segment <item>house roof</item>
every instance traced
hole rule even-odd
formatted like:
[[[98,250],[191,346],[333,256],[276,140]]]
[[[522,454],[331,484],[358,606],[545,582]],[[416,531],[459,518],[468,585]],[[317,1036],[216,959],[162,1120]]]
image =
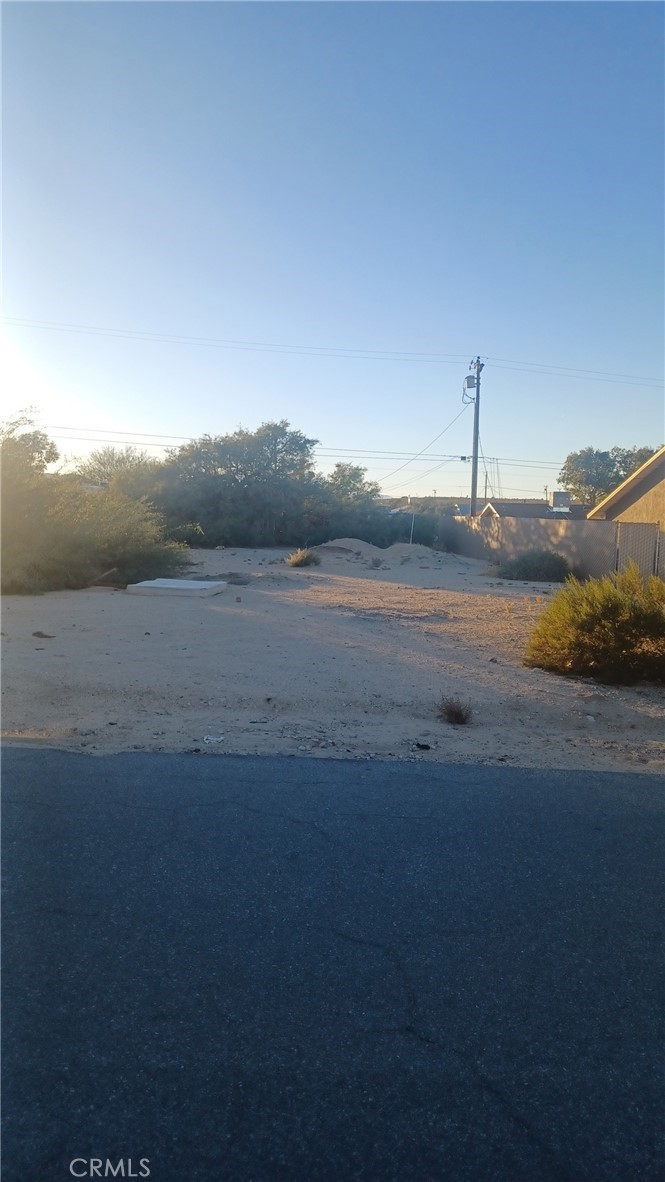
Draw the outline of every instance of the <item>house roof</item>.
[[[665,446],[663,446],[651,457],[589,511],[587,515],[587,519],[602,519],[605,512],[609,509],[628,492],[634,492],[635,496],[639,496],[639,486],[657,470],[658,466],[665,463]]]
[[[480,516],[516,517],[525,518],[538,518],[577,519],[586,517],[589,507],[585,505],[572,504],[568,509],[553,509],[546,500],[527,500],[509,501],[501,499],[494,499],[486,504],[482,510]]]

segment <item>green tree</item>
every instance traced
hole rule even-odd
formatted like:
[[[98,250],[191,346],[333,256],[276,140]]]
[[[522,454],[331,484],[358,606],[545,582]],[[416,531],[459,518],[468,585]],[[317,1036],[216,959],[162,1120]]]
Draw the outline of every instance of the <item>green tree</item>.
[[[8,481],[18,476],[25,477],[43,474],[48,465],[58,460],[59,454],[56,446],[43,431],[37,428],[30,414],[26,412],[0,426],[0,459],[3,475]]]
[[[325,519],[327,537],[358,537],[378,545],[388,545],[393,539],[393,521],[386,507],[380,500],[380,486],[375,482],[365,480],[366,469],[353,464],[337,463],[332,473],[322,482],[326,508]]]
[[[364,481],[366,469],[349,463],[337,463],[333,471],[327,479],[328,486],[334,497],[345,503],[375,502],[381,493],[379,483]]]
[[[155,462],[145,451],[139,451],[133,445],[119,448],[107,445],[90,453],[88,457],[77,464],[76,473],[84,479],[95,484],[108,484],[117,476],[122,473],[149,469],[154,466]]]
[[[608,494],[651,456],[656,449],[646,447],[627,449],[616,447],[607,452],[586,446],[582,451],[570,453],[567,457],[557,479],[559,484],[571,493],[574,498],[584,503],[594,504]]]
[[[318,482],[314,469],[313,449],[317,441],[290,427],[287,420],[263,423],[254,433],[242,428],[227,436],[204,436],[170,452],[158,476],[154,492],[146,495],[165,511],[171,530],[180,537],[185,523],[197,522],[203,530],[203,544],[264,545],[301,544],[316,498]]]
[[[291,429],[287,420],[263,423],[254,433],[240,427],[234,434],[223,436],[204,436],[170,452],[168,462],[186,479],[199,479],[203,476],[224,476],[241,485],[254,481],[267,483],[281,479],[302,480],[314,475],[313,449],[318,441],[307,437],[299,431]]]
[[[614,447],[610,453],[616,465],[618,479],[617,483],[620,483],[628,477],[654,455],[656,450],[648,447],[634,447],[629,449]]]
[[[276,480],[305,480],[314,475],[313,449],[319,441],[305,436],[302,432],[291,429],[287,420],[263,423],[253,434],[240,428],[232,438],[237,460],[244,469],[245,478],[252,478],[270,482]]]

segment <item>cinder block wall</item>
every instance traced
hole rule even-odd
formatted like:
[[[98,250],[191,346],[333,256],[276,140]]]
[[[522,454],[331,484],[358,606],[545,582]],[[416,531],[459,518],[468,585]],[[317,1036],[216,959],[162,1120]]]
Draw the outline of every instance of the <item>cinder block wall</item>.
[[[622,523],[620,530],[614,521],[573,521],[524,518],[499,518],[487,517],[471,520],[467,517],[444,518],[440,520],[439,539],[441,544],[453,552],[494,562],[509,560],[529,550],[549,550],[561,554],[579,577],[602,577],[618,568],[623,569],[632,557],[644,575],[654,573],[658,525]],[[660,533],[660,571],[662,575],[665,552],[665,534]]]

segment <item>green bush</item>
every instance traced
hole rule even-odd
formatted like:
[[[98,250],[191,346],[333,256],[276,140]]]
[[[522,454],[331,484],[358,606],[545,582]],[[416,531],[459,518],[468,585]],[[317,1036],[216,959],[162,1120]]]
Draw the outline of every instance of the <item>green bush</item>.
[[[288,555],[285,560],[286,564],[293,567],[300,567],[314,565],[319,565],[321,561],[320,556],[310,549],[300,548]]]
[[[498,572],[499,577],[513,580],[532,581],[564,582],[570,572],[570,568],[565,558],[558,554],[544,550],[527,551],[513,559],[507,561],[500,566]]]
[[[644,578],[633,562],[625,572],[582,582],[571,577],[549,603],[529,640],[524,664],[563,674],[593,677],[603,682],[631,684],[639,680],[665,681],[665,582],[654,576]]]
[[[83,588],[111,568],[115,568],[117,582],[133,582],[179,572],[188,564],[188,549],[165,538],[160,518],[149,506],[115,491],[86,492],[77,482],[66,478],[40,476],[33,483],[30,497],[19,507],[10,493],[3,501],[2,567],[2,592],[24,594],[61,589]]]

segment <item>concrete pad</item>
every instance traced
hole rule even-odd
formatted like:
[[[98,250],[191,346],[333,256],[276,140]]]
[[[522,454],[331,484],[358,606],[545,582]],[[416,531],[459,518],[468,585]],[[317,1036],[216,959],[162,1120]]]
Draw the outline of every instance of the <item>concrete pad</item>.
[[[215,582],[178,579],[159,578],[128,585],[126,591],[133,594],[184,595],[199,598],[216,595],[223,591],[228,584],[223,581]]]

